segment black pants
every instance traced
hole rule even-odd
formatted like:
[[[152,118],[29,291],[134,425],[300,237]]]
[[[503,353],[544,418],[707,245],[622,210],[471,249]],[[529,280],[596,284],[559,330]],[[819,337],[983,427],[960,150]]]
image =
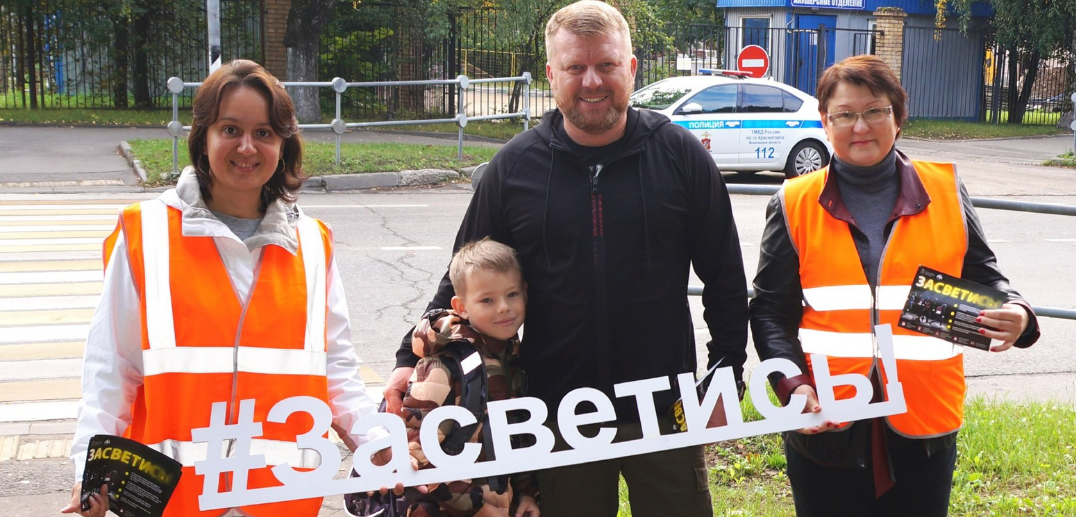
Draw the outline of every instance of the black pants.
[[[894,475],[895,485],[880,497],[876,499],[872,470],[869,460],[866,468],[840,468],[823,466],[807,458],[786,444],[787,472],[791,482],[797,517],[859,517],[943,517],[947,515],[957,452],[955,438],[951,444],[928,454],[922,440],[904,438],[888,430],[887,434],[888,452]]]

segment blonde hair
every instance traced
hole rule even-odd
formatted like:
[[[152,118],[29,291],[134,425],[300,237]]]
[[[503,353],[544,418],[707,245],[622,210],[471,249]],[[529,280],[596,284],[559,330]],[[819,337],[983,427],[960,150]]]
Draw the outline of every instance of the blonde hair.
[[[457,295],[462,295],[466,287],[466,277],[480,271],[490,271],[505,274],[516,272],[522,274],[522,269],[514,249],[488,237],[486,237],[478,241],[469,242],[460,248],[453,257],[449,267],[449,278]]]
[[[547,60],[552,60],[552,40],[562,29],[574,35],[584,38],[590,38],[600,36],[607,36],[615,33],[621,36],[628,54],[631,54],[631,43],[630,28],[626,20],[618,10],[606,3],[593,0],[582,0],[564,7],[555,13],[547,23],[545,31],[545,41]]]

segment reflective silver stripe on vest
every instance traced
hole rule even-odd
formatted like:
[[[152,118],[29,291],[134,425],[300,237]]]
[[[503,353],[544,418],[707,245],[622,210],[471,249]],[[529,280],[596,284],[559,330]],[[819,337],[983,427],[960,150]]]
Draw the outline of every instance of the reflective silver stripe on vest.
[[[326,261],[324,243],[319,225],[313,218],[303,216],[297,221],[297,226],[303,263],[306,274],[307,298],[307,322],[304,348],[309,351],[326,351],[325,323],[327,299],[326,294]]]
[[[256,347],[242,346],[238,350],[228,347],[175,347],[143,351],[143,371],[146,376],[167,373],[230,373],[234,372],[325,376],[326,372],[327,358],[325,352],[304,350],[260,348]]]
[[[877,304],[879,310],[903,310],[911,289],[910,285],[902,286],[879,286],[877,289]]]
[[[158,200],[141,202],[143,251],[145,276],[147,331],[149,339],[149,349],[143,351],[143,374],[147,376],[165,373],[230,373],[237,372],[326,376],[325,318],[326,314],[326,265],[323,241],[316,221],[308,217],[301,217],[298,227],[300,239],[315,245],[304,246],[303,258],[308,292],[308,313],[303,350],[240,346],[237,351],[231,347],[177,347],[170,286],[170,267],[168,217],[168,206]]]
[[[851,333],[824,331],[800,328],[799,335],[804,354],[818,353],[833,357],[870,358],[874,357],[874,346],[872,334],[866,333]],[[926,361],[950,359],[962,354],[962,347],[930,336],[893,335],[895,358],[905,360],[922,360]]]
[[[145,282],[145,297],[148,340],[152,348],[176,348],[170,286],[170,265],[168,219],[168,207],[159,200],[141,202],[142,242]]]
[[[320,463],[320,455],[315,451],[308,449],[299,450],[294,442],[259,439],[251,439],[251,455],[263,454],[268,466],[287,464],[292,467],[301,468],[316,468]],[[149,447],[163,453],[181,463],[183,467],[194,467],[195,463],[206,459],[209,444],[204,442],[192,442],[172,440],[166,440],[156,444],[150,444]],[[228,452],[228,456],[235,455]]]
[[[869,286],[865,285],[845,285],[824,287],[808,288],[803,290],[803,296],[808,306],[817,311],[856,310],[867,310],[872,308],[872,299]],[[877,290],[877,296],[878,310],[902,310],[910,290],[910,286],[879,286]]]

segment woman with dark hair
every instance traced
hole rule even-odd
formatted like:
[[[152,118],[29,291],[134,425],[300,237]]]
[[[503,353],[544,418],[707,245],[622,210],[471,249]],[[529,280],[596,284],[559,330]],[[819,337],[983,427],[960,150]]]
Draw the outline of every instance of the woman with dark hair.
[[[999,269],[967,193],[952,164],[913,161],[894,147],[907,116],[907,96],[892,70],[877,56],[855,56],[826,69],[816,89],[823,125],[835,152],[828,168],[786,182],[769,204],[751,308],[751,328],[759,359],[782,358],[795,362],[804,374],[788,378],[776,373],[769,378],[781,402],[787,404],[793,394],[806,398],[805,412],[821,412],[811,369],[810,354],[826,355],[831,372],[859,374],[872,379],[875,401],[883,400],[882,386],[888,374],[875,345],[874,325],[890,323],[897,368],[907,404],[907,413],[851,423],[828,422],[784,435],[788,469],[797,516],[946,516],[957,452],[956,438],[963,421],[965,384],[961,346],[898,327],[898,320],[919,265],[1002,290],[1008,298],[1001,308],[981,311],[977,320],[984,326],[980,333],[994,340],[993,352],[1031,346],[1040,336],[1035,315]],[[852,396],[854,388],[841,386],[834,390],[838,400]]]
[[[182,463],[183,473],[164,516],[316,516],[322,504],[320,498],[201,512],[197,503],[205,482],[192,465],[206,457],[206,446],[192,441],[192,429],[209,427],[214,404],[223,402],[229,424],[253,400],[254,421],[262,422],[262,433],[251,442],[253,453],[264,454],[268,467],[249,471],[247,489],[280,485],[270,468],[285,463],[298,469],[316,467],[318,454],[296,448],[296,437],[311,430],[311,418],[294,416],[282,423],[265,422],[268,411],[278,402],[297,395],[316,398],[331,406],[334,428],[353,451],[365,437],[349,432],[358,418],[377,411],[358,374],[359,364],[351,344],[347,307],[334,258],[332,233],[327,224],[305,215],[293,201],[302,178],[302,145],[291,100],[280,83],[257,63],[236,59],[209,75],[194,99],[194,119],[188,141],[191,162],[174,187],[155,200],[135,204],[122,210],[116,230],[106,239],[104,289],[87,338],[82,399],[72,451],[77,479],[81,479],[88,441],[95,434],[124,435],[160,451]],[[103,488],[89,500],[89,510],[82,511],[79,504],[80,484],[75,485],[71,504],[61,511],[99,517],[109,509]],[[220,482],[230,487],[233,475],[225,473]]]

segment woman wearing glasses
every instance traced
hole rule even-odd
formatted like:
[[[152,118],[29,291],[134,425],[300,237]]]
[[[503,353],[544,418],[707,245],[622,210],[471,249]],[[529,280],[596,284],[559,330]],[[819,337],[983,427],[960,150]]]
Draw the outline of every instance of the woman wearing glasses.
[[[956,456],[956,437],[963,421],[964,379],[960,346],[898,327],[897,322],[917,268],[921,265],[999,289],[1007,294],[1007,302],[999,309],[982,311],[978,319],[995,352],[1032,345],[1040,335],[1034,313],[999,270],[968,195],[951,164],[914,161],[894,147],[907,116],[907,96],[891,69],[875,56],[856,56],[831,66],[819,81],[817,92],[823,125],[835,152],[828,168],[788,181],[769,203],[751,309],[751,329],[760,359],[787,358],[809,372],[811,354],[826,355],[831,373],[855,373],[872,378],[875,401],[885,400],[881,388],[888,374],[874,345],[873,324],[891,324],[897,368],[907,404],[907,413],[857,422],[830,422],[785,434],[785,450],[797,516],[946,516]],[[795,377],[771,376],[770,380],[783,404],[794,394],[806,397],[805,412],[821,412],[811,372]],[[837,400],[854,396],[854,387],[837,387],[834,394]]]

